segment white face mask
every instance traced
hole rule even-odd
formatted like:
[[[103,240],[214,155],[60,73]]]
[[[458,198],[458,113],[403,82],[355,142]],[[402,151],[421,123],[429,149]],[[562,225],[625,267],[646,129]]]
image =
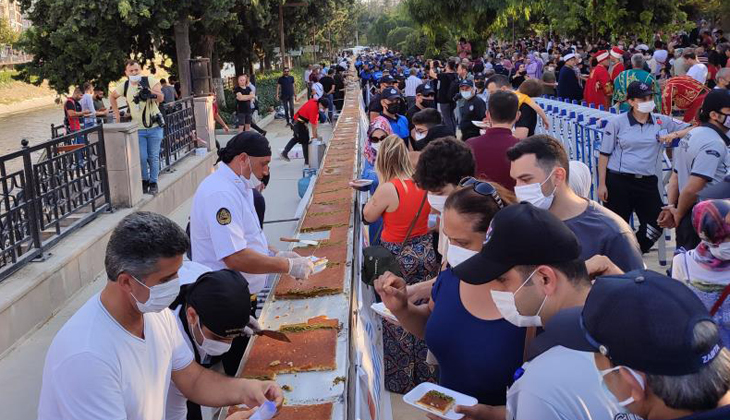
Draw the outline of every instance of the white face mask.
[[[149,297],[146,302],[142,303],[132,294],[131,294],[136,303],[138,310],[142,313],[160,312],[169,306],[178,296],[180,289],[180,282],[179,277],[154,286],[150,288],[132,275],[133,279],[149,290]]]
[[[460,92],[463,99],[464,98],[466,100],[470,99],[473,96],[473,92],[469,90],[470,91],[462,91]]]
[[[542,321],[539,315],[547,300],[547,295],[544,299],[536,314],[532,316],[527,316],[519,314],[515,301],[515,296],[520,290],[531,278],[537,270],[536,269],[514,293],[492,290],[490,292],[493,300],[498,310],[504,319],[516,326],[521,327],[538,327],[542,326]]]
[[[379,151],[380,146],[380,142],[376,143],[371,143],[371,147],[377,152]]]
[[[248,162],[249,160],[250,175],[248,179],[246,178],[242,175],[240,175],[240,177],[243,181],[250,189],[254,189],[258,187],[262,182],[258,179],[254,173],[251,164],[251,160],[249,156]],[[243,173],[243,166],[241,163],[241,173]]]
[[[478,253],[477,251],[474,251],[460,247],[449,242],[446,259],[451,267],[455,267]]]
[[[554,199],[554,195],[556,188],[555,186],[553,190],[548,196],[545,196],[542,191],[542,185],[546,183],[551,177],[554,171],[554,169],[542,183],[535,183],[522,186],[515,186],[515,193],[519,202],[526,201],[539,208],[546,210],[550,208]]]
[[[427,133],[425,133],[415,132],[414,135],[415,140],[419,141],[423,139],[427,136]]]
[[[206,338],[202,330],[200,319],[198,319],[196,326],[201,337],[203,341],[202,344],[198,344],[196,339],[194,340],[200,352],[210,356],[219,356],[224,354],[230,350],[232,343],[226,343]]]
[[[639,112],[646,113],[650,113],[654,111],[655,107],[655,103],[652,99],[651,101],[643,102],[642,102],[637,105],[637,109]]]
[[[436,210],[440,213],[443,213],[445,203],[447,196],[428,193],[427,195],[427,199],[431,207]]]
[[[723,242],[716,246],[709,245],[708,248],[710,252],[714,257],[724,261],[730,260],[730,242]]]
[[[643,378],[639,375],[633,370],[627,367],[623,366],[616,366],[609,369],[599,371],[601,378],[602,387],[607,396],[611,401],[615,401],[615,403],[622,407],[625,407],[636,401],[632,396],[622,401],[619,401],[606,385],[604,379],[606,375],[614,371],[618,370],[622,367],[628,370],[631,374],[639,383],[642,389],[645,389],[645,384]]]
[[[141,81],[142,77],[141,75],[130,75],[129,77],[129,81],[135,83],[137,83]]]

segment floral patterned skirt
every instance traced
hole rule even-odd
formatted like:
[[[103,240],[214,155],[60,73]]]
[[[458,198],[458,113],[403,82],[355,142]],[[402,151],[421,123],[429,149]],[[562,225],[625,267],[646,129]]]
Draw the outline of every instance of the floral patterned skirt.
[[[387,321],[383,320],[383,335],[385,378],[385,386],[388,391],[402,394],[406,393],[422,382],[438,382],[437,368],[426,363],[427,347],[425,341],[420,339],[409,333],[402,328]],[[381,245],[392,252],[400,264],[404,280],[410,285],[431,279],[437,275],[440,267],[433,246],[432,235],[428,234],[410,239],[403,248],[401,243],[396,244],[382,241]]]

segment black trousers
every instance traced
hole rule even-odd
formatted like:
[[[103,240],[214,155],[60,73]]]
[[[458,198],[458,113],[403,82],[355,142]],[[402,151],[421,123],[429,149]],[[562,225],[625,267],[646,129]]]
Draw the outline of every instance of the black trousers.
[[[284,155],[287,155],[290,150],[298,143],[302,146],[305,165],[308,165],[308,151],[309,139],[310,141],[308,126],[298,120],[293,127],[293,136],[286,146],[283,152]]]
[[[692,209],[690,209],[685,216],[681,219],[679,225],[675,228],[676,236],[676,248],[679,249],[680,247],[689,250],[696,248],[701,241],[691,222],[692,216]]]
[[[604,205],[628,222],[631,216],[635,212],[639,219],[639,227],[636,234],[642,253],[647,253],[664,232],[657,222],[663,203],[658,190],[658,180],[656,176],[645,176],[637,179],[634,175],[616,173],[611,171],[607,171],[606,180],[606,185],[608,192],[608,200]]]
[[[293,97],[282,97],[281,100],[282,105],[284,108],[285,112],[285,116],[287,123],[291,123],[293,118],[294,112],[294,101]]]

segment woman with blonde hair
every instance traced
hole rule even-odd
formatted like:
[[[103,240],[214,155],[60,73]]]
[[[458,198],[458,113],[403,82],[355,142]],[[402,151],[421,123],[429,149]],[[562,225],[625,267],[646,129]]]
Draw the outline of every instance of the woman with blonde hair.
[[[374,194],[364,207],[363,215],[366,222],[373,222],[382,216],[383,226],[380,243],[394,255],[400,266],[402,276],[407,284],[415,284],[433,278],[438,274],[439,266],[428,226],[428,218],[431,208],[426,199],[426,191],[419,189],[412,178],[414,170],[403,140],[395,135],[391,135],[382,140],[377,154],[375,167],[380,183]],[[399,326],[383,321],[384,358],[385,364],[385,385],[390,392],[405,393],[420,383],[426,381],[435,382],[436,377],[435,369],[426,363],[427,348],[424,341],[408,333]]]

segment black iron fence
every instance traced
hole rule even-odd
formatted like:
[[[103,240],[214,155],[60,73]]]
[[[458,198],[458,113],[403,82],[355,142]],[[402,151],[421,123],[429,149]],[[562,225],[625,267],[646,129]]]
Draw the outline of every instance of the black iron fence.
[[[160,169],[169,167],[173,165],[181,159],[193,152],[197,144],[197,136],[195,128],[194,101],[192,97],[188,97],[177,101],[161,105],[161,110],[164,116],[165,121],[164,134],[160,155]]]
[[[46,250],[65,236],[92,220],[101,212],[111,208],[103,129],[100,125],[30,146],[25,141],[21,150],[0,157],[0,281],[29,261],[42,256]]]

